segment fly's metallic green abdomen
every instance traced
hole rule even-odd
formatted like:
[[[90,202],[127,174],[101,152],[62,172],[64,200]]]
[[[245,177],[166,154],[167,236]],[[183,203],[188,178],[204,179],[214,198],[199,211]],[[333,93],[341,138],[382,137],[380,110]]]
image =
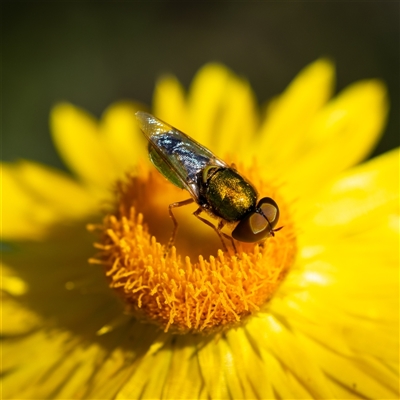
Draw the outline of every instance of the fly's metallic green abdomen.
[[[242,218],[256,207],[257,198],[257,194],[254,188],[247,182],[236,172],[230,168],[219,169],[210,176],[205,184],[205,188],[201,191],[214,214],[229,222],[233,222],[241,220]]]

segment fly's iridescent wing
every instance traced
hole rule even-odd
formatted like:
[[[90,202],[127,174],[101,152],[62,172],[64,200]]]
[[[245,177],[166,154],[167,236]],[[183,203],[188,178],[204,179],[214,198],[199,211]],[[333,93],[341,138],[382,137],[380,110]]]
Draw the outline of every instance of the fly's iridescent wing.
[[[192,197],[197,200],[199,196],[198,181],[197,182],[198,173],[208,166],[229,167],[226,163],[218,158],[209,150],[184,133],[168,124],[145,112],[137,112],[136,116],[139,121],[141,129],[148,140],[149,144],[149,158],[162,175],[179,188],[188,190]]]

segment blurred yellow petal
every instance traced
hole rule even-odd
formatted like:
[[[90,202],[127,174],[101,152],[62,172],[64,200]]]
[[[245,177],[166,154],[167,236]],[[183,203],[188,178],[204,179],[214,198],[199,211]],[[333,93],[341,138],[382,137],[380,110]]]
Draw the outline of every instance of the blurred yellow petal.
[[[96,120],[86,112],[68,103],[61,103],[54,107],[51,113],[50,124],[55,144],[64,161],[79,178],[88,183],[104,189],[109,189],[109,185],[117,176],[118,171],[114,164],[109,152],[102,141],[97,124]]]
[[[256,115],[257,110],[254,95],[250,86],[247,81],[232,76],[226,87],[224,100],[220,107],[220,113],[218,117],[218,121],[214,125],[213,147],[218,154],[223,158],[226,154],[235,155],[240,148],[240,160],[248,165],[252,162],[253,157],[257,155],[254,151],[253,141],[258,122]]]
[[[35,198],[47,207],[52,208],[62,217],[77,218],[90,214],[97,203],[90,194],[87,189],[61,172],[40,164],[28,161],[22,161],[15,165],[15,171],[17,178],[30,195]]]
[[[1,286],[0,288],[3,293],[6,294],[17,297],[22,295],[26,293],[28,289],[28,284],[15,273],[13,272],[11,268],[4,264],[1,264],[1,283],[0,281]]]
[[[120,176],[123,176],[126,171],[132,170],[137,164],[140,158],[145,155],[146,145],[143,135],[138,126],[135,114],[137,111],[143,108],[137,103],[125,101],[116,103],[106,109],[102,116],[100,123],[101,137],[104,147],[107,149],[111,156]]]
[[[248,82],[236,76],[220,64],[208,64],[197,73],[190,90],[189,101],[191,129],[188,133],[201,143],[222,157],[228,154],[235,154],[240,147],[241,151],[241,161],[249,164],[252,158],[252,153],[248,150],[251,146],[258,122],[256,115],[256,104],[254,94]]]
[[[44,207],[40,206],[26,191],[17,180],[15,174],[15,168],[7,164],[2,164],[2,195],[1,199],[2,203],[2,236],[3,240],[10,240],[27,239],[36,240],[43,236],[45,225],[54,217],[51,212]]]
[[[56,361],[59,359],[59,355],[64,349],[63,343],[69,336],[59,332],[56,338],[49,343],[46,331],[39,331],[27,336],[26,340],[16,342],[8,341],[2,359],[2,366],[3,372],[8,372],[13,371],[13,373],[5,373],[2,384],[4,398],[10,399],[49,398],[52,389],[51,382],[47,385],[41,385],[40,382],[45,378],[49,371],[49,366],[54,366]],[[43,351],[44,345],[48,351]],[[31,362],[26,362],[28,357]],[[20,382],[24,382],[23,386]]]
[[[355,164],[367,156],[380,137],[384,126],[388,107],[386,96],[386,89],[380,81],[371,80],[354,84],[344,91],[327,105],[316,117],[301,147],[297,148],[297,153],[294,157],[296,167],[293,169],[293,162],[287,165],[287,181],[293,186],[293,190],[300,194],[312,189],[336,174]]]
[[[52,223],[69,219],[77,219],[91,214],[98,203],[89,191],[64,174],[48,167],[36,163],[24,161],[13,164],[3,164],[3,207],[8,210],[3,215],[3,238],[7,239],[24,238],[33,238],[30,229],[36,229],[36,239],[38,239]]]
[[[2,325],[1,330],[1,335],[8,336],[16,336],[30,333],[34,329],[40,328],[42,322],[39,317],[25,308],[22,308],[18,301],[16,301],[9,299],[5,300],[3,296],[1,299],[2,303],[2,308],[1,312],[3,320],[8,322],[6,326]]]
[[[181,84],[174,76],[169,75],[163,77],[157,81],[153,97],[153,111],[155,116],[182,131],[189,133],[189,129],[187,114],[187,108],[184,90]]]
[[[307,136],[307,131],[312,123],[315,116],[331,96],[334,77],[334,66],[329,60],[321,59],[303,69],[284,92],[274,102],[260,130],[256,148],[263,153],[260,161],[280,171],[297,166],[296,160]]]
[[[323,237],[325,241],[329,236],[349,235],[371,229],[386,215],[399,215],[399,169],[400,149],[396,149],[365,163],[338,177],[331,185],[327,185],[324,190],[320,191],[310,204],[316,204],[318,208],[311,210],[305,203],[303,208],[314,215],[305,214],[300,217],[302,221],[302,228],[305,234]]]
[[[342,146],[343,150],[353,154],[352,159],[352,163],[357,162],[366,157],[380,137],[388,109],[387,96],[385,85],[381,81],[375,80],[367,80],[355,83],[345,89],[327,105],[316,115],[307,138],[309,142],[315,146],[322,145],[327,145],[326,143],[337,141],[347,145]],[[351,152],[349,147],[354,143],[359,143]]]
[[[226,98],[226,90],[232,77],[232,73],[227,68],[220,64],[205,64],[196,75],[191,85],[189,93],[189,100],[188,100],[191,129],[190,135],[195,139],[205,146],[213,150],[214,135],[216,134],[216,124]]]
[[[25,334],[40,326],[40,318],[33,312],[22,306],[19,301],[18,297],[24,295],[29,289],[27,283],[10,268],[6,265],[2,263],[1,268],[1,315],[2,321],[7,321],[7,324],[2,323],[0,327],[1,331],[1,335],[10,336]]]

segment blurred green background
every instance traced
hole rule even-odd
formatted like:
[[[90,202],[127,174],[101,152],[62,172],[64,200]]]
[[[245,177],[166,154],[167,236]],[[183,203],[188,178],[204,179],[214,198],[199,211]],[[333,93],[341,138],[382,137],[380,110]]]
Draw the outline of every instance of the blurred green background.
[[[9,2],[2,1],[2,159],[11,161],[22,157],[37,160],[59,167],[63,167],[50,140],[48,124],[49,111],[52,105],[61,100],[67,100],[86,109],[98,117],[112,101],[129,98],[150,104],[155,81],[160,74],[170,72],[176,75],[187,88],[198,67],[209,61],[221,61],[237,73],[249,78],[260,103],[281,92],[300,69],[321,56],[331,57],[337,64],[337,91],[359,79],[379,77],[388,85],[391,104],[391,110],[385,135],[374,154],[379,154],[399,144],[399,2],[205,2],[201,3],[179,2]]]

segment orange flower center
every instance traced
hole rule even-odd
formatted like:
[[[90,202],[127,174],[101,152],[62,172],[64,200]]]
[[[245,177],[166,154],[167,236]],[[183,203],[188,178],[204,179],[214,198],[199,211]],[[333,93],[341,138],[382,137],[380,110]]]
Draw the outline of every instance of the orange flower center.
[[[126,180],[118,183],[116,192],[117,203],[113,213],[107,215],[99,228],[102,232],[101,241],[94,246],[101,251],[93,261],[103,265],[111,287],[122,297],[128,312],[141,319],[158,324],[166,331],[177,333],[206,333],[224,330],[241,323],[247,317],[256,312],[270,300],[292,264],[296,254],[296,240],[288,206],[280,196],[278,190],[257,178],[257,170],[253,168],[243,175],[248,177],[262,196],[270,196],[279,204],[281,217],[279,223],[285,227],[261,244],[248,244],[235,241],[237,255],[227,239],[228,252],[223,252],[220,239],[213,230],[192,215],[197,207],[190,205],[173,210],[179,227],[175,244],[166,255],[166,247],[172,231],[173,225],[168,213],[168,204],[189,198],[188,192],[178,189],[156,172],[146,172],[128,175]],[[208,219],[216,225],[216,220]]]

